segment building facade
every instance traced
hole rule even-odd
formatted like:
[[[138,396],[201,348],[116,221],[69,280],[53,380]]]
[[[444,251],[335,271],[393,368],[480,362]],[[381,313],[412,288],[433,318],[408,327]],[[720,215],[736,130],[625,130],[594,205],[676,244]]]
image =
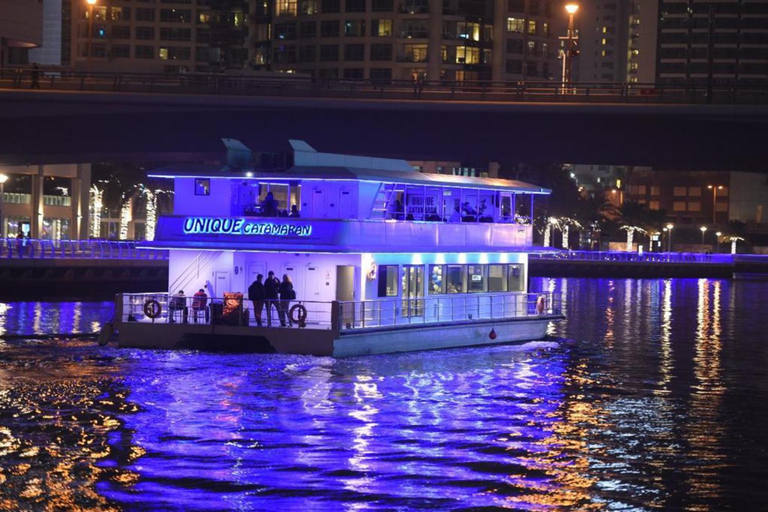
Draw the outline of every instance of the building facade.
[[[657,65],[657,78],[660,83],[670,83],[683,82],[705,84],[739,83],[746,84],[768,84],[768,3],[763,0],[722,1],[684,0],[660,0]]]
[[[577,59],[577,80],[582,83],[622,83],[626,80],[629,39],[629,17],[632,4],[631,0],[594,0],[590,2],[581,2],[578,10],[579,42],[580,53]]]
[[[3,219],[0,232],[3,237],[15,237],[19,232],[26,233],[30,238],[49,239],[87,239],[89,220],[89,193],[91,169],[90,164],[63,164],[59,165],[7,166],[2,169],[9,179],[4,185],[4,190],[2,206]]]
[[[242,70],[247,66],[248,58],[247,38],[248,30],[247,20],[248,2],[235,0],[220,0],[207,2],[187,0],[164,0],[158,3],[136,3],[129,0],[99,0],[95,6],[90,6],[84,2],[71,3],[71,26],[70,65],[78,70],[164,73],[224,71],[229,69]]]

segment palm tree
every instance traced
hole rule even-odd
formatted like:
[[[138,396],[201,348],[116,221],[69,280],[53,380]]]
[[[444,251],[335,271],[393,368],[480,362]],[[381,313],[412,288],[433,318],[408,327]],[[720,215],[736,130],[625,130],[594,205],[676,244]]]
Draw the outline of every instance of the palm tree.
[[[663,210],[651,210],[644,204],[627,200],[620,209],[620,221],[623,226],[621,229],[627,231],[627,251],[631,250],[634,233],[646,234],[650,231],[652,232],[659,231],[666,218],[666,212]]]

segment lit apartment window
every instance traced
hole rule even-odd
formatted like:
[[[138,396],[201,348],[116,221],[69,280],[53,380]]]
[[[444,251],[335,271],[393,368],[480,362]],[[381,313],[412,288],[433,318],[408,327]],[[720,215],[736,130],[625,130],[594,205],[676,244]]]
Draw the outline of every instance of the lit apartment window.
[[[687,194],[687,188],[685,187],[674,187],[673,191],[673,195],[676,196],[686,196]]]
[[[458,46],[456,49],[456,63],[461,64],[478,64],[480,61],[480,49],[478,48],[462,46]]]
[[[537,31],[537,24],[535,20],[529,20],[528,23],[528,34],[532,35],[536,35]]]
[[[686,211],[686,202],[682,202],[676,201],[673,204],[673,210],[677,212],[682,211]]]
[[[658,185],[654,185],[650,187],[650,192],[652,196],[656,196],[660,195],[660,188]]]
[[[649,209],[654,210],[660,210],[660,202],[658,201],[650,201],[649,205]]]
[[[701,187],[689,187],[688,191],[688,195],[691,196],[696,197],[700,197],[701,195]]]
[[[159,48],[158,53],[158,57],[163,60],[167,60],[168,58],[168,49],[166,48]]]
[[[509,17],[507,21],[507,31],[510,32],[522,33],[524,28],[524,19],[519,18],[515,18]]]
[[[699,202],[689,202],[688,205],[688,211],[694,212],[698,212],[701,211],[701,203]]]

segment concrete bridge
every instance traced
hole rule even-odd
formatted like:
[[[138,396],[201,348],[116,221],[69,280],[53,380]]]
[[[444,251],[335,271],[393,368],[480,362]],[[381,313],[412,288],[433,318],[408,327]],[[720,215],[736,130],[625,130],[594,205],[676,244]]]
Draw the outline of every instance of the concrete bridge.
[[[491,161],[650,165],[658,168],[744,170],[765,172],[764,144],[768,133],[768,105],[712,104],[605,103],[565,101],[450,100],[426,96],[416,99],[245,96],[206,94],[182,94],[0,89],[0,164],[68,162],[194,160],[222,154],[220,137],[238,138],[257,151],[286,151],[288,138],[300,138],[325,151],[391,157],[487,162]]]

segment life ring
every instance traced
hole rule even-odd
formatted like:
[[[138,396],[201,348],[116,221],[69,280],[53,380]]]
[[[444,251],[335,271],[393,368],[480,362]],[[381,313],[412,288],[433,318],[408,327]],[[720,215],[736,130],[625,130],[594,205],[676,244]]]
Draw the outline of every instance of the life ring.
[[[544,313],[545,307],[545,297],[540,295],[537,299],[536,304],[536,311],[539,315]]]
[[[292,322],[296,323],[300,326],[303,326],[307,317],[307,310],[305,306],[301,304],[295,304],[290,308],[289,313],[289,317]],[[297,310],[298,314],[296,315]]]
[[[145,302],[143,307],[143,311],[146,317],[154,320],[155,318],[159,317],[162,311],[162,308],[158,301],[151,299]]]

